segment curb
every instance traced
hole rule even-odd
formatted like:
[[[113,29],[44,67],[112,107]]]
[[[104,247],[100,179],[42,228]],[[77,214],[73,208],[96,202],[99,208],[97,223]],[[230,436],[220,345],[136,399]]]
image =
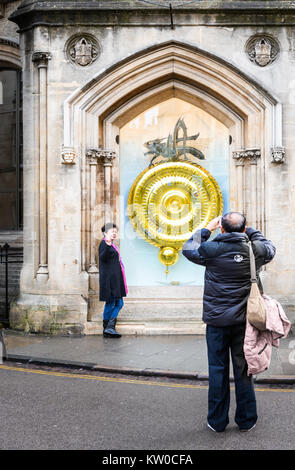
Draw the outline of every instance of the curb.
[[[144,368],[130,368],[122,366],[106,366],[95,363],[64,360],[27,356],[23,355],[7,354],[6,358],[4,358],[4,361],[18,362],[51,366],[58,366],[76,369],[80,369],[82,368],[88,370],[129,375],[142,376],[151,376],[166,377],[170,378],[208,380],[208,376],[204,374],[200,374],[192,372],[175,371],[156,369]]]
[[[64,360],[27,356],[23,355],[7,354],[3,361],[8,361],[50,366],[57,366],[75,369],[83,369],[108,373],[113,373],[138,376],[163,377],[170,378],[204,381],[208,381],[208,374],[193,372],[174,371],[170,370],[144,368],[132,368],[120,366],[110,366],[100,365],[95,363]],[[254,384],[286,384],[291,385],[295,384],[295,376],[285,376],[276,375],[272,376],[260,378],[254,377]],[[234,378],[230,376],[230,381],[234,383]]]

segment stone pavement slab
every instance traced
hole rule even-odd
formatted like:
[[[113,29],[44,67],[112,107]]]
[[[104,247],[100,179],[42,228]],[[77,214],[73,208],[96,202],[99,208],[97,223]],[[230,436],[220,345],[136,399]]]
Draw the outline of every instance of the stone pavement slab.
[[[4,329],[5,342],[9,360],[14,360],[50,362],[51,361],[65,365],[94,367],[99,370],[109,370],[135,373],[139,374],[143,372],[158,375],[190,376],[194,377],[207,378],[208,372],[206,340],[204,335],[172,335],[140,336],[126,335],[118,339],[106,338],[99,336],[48,336],[37,334],[27,334]],[[256,381],[284,381],[295,383],[295,337],[291,335],[285,339],[281,339],[279,349],[272,348],[272,358],[270,368],[257,376]]]

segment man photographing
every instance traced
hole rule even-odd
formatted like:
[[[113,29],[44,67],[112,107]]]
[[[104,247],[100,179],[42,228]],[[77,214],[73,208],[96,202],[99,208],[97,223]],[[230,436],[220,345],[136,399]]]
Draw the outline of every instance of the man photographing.
[[[275,248],[271,241],[267,240],[259,231],[247,226],[245,216],[237,212],[230,212],[221,217],[215,218],[203,229],[197,231],[183,246],[183,254],[190,261],[206,267],[203,303],[203,320],[206,324],[206,337],[208,353],[209,373],[208,417],[207,424],[214,431],[223,432],[229,422],[228,416],[230,401],[229,370],[229,351],[231,351],[235,384],[236,402],[235,421],[241,431],[248,431],[254,427],[257,420],[256,401],[252,377],[247,376],[247,364],[244,356],[243,347],[246,324],[246,310],[251,284],[249,248],[247,242],[251,240],[256,263],[257,276],[261,267],[272,260],[275,254]],[[220,227],[222,233],[210,241],[207,241],[213,231]]]

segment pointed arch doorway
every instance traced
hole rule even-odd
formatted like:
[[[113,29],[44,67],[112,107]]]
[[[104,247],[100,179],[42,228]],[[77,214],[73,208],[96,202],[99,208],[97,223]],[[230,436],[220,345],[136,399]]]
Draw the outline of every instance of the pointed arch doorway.
[[[99,235],[99,228],[107,214],[120,224],[124,207],[124,168],[132,163],[124,153],[124,135],[128,126],[133,125],[139,117],[174,100],[187,106],[206,117],[205,121],[211,130],[211,139],[213,127],[223,129],[224,147],[223,170],[227,186],[225,201],[228,208],[246,213],[249,223],[267,231],[268,209],[265,203],[265,195],[268,190],[267,169],[266,164],[271,148],[281,145],[281,107],[277,100],[251,79],[229,64],[214,56],[189,45],[173,42],[152,47],[126,59],[94,77],[92,81],[73,94],[65,104],[64,146],[81,149],[81,270],[88,272],[90,290],[88,320],[93,324],[100,319],[101,314],[97,295],[98,271],[96,252]],[[199,281],[190,287],[177,285],[134,285],[121,316],[121,331],[132,333],[202,333],[204,328],[201,321],[202,301],[202,285]],[[99,158],[94,158],[89,149],[97,150]]]

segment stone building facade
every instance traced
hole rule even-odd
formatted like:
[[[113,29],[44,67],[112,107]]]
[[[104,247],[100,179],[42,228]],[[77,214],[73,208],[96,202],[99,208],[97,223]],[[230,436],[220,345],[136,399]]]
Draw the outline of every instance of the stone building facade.
[[[2,0],[0,4],[0,70],[15,69],[22,71],[23,121],[23,226],[1,227],[0,240],[15,240],[24,247],[24,263],[21,273],[19,298],[10,306],[10,323],[13,328],[35,332],[100,334],[103,304],[98,300],[99,272],[97,248],[102,236],[100,228],[105,221],[113,220],[121,227],[120,247],[129,277],[129,293],[119,319],[118,328],[122,333],[151,334],[202,333],[202,268],[187,265],[184,259],[165,276],[156,265],[154,249],[141,240],[135,240],[126,215],[126,197],[130,183],[149,163],[142,144],[148,140],[165,137],[175,120],[182,114],[194,133],[200,129],[200,144],[207,157],[206,165],[221,184],[225,208],[245,212],[249,225],[257,227],[278,246],[275,260],[261,274],[266,291],[281,300],[292,320],[294,316],[295,294],[295,162],[293,156],[295,149],[295,4],[289,1],[165,1],[125,0],[112,1],[28,0],[13,2]]]

